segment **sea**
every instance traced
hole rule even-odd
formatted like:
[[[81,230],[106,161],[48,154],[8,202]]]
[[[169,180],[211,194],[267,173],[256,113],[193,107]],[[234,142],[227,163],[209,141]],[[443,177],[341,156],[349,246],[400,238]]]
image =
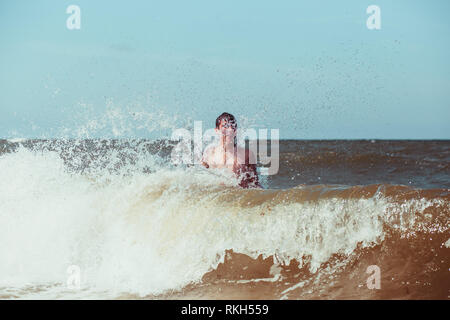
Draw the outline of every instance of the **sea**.
[[[279,145],[279,171],[272,175],[263,175],[263,163],[259,167],[262,189],[239,187],[235,178],[221,171],[194,165],[177,164],[170,160],[176,142],[170,140],[126,139],[0,139],[0,299],[450,299],[450,140],[280,140]]]

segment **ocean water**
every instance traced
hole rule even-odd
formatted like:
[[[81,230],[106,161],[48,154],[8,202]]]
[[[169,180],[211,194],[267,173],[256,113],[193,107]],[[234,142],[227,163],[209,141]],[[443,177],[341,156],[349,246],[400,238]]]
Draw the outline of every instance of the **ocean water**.
[[[280,140],[280,169],[277,175],[261,177],[265,189],[240,189],[233,177],[197,166],[174,166],[169,159],[174,142],[164,140],[57,140],[0,140],[0,299],[325,299],[448,299],[450,295],[450,141],[374,140]],[[368,266],[378,266],[380,278],[380,289],[368,288]]]

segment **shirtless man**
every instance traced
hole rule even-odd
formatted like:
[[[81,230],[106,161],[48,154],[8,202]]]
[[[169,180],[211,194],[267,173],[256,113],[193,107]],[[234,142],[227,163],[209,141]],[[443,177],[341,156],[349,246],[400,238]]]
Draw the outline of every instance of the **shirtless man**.
[[[216,145],[213,144],[208,146],[203,153],[202,164],[207,168],[227,168],[235,173],[239,182],[239,186],[246,188],[262,188],[259,182],[256,167],[256,158],[250,150],[237,146],[236,137],[237,124],[234,116],[228,113],[222,113],[216,120],[216,126],[215,130],[219,136],[219,143]]]

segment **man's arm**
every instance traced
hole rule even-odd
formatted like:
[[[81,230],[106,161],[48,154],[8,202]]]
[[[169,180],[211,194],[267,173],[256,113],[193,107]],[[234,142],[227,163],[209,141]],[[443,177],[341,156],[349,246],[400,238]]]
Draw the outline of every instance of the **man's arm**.
[[[209,168],[209,160],[211,156],[211,153],[212,147],[208,146],[209,147],[206,147],[203,153],[201,161],[201,164],[207,168]]]
[[[246,151],[246,157],[245,164],[241,165],[239,172],[240,179],[239,186],[246,188],[262,188],[261,183],[260,185],[259,178],[257,173],[256,158],[250,150]]]

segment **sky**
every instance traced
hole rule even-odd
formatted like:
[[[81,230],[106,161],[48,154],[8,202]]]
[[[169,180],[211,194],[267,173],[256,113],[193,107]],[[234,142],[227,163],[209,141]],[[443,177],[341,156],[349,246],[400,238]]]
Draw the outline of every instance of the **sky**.
[[[346,0],[288,1],[205,1],[123,1],[1,0],[0,5],[0,138],[38,138],[83,137],[123,138],[132,137],[157,138],[168,136],[177,128],[192,126],[193,121],[203,121],[203,129],[213,128],[216,117],[225,111],[236,115],[240,127],[278,129],[281,139],[450,139],[450,0],[425,1],[407,0],[383,1]],[[366,22],[371,15],[365,11],[370,4],[380,7],[381,29],[368,29]],[[71,4],[80,7],[80,29],[69,29],[66,22],[71,15],[65,11]]]

